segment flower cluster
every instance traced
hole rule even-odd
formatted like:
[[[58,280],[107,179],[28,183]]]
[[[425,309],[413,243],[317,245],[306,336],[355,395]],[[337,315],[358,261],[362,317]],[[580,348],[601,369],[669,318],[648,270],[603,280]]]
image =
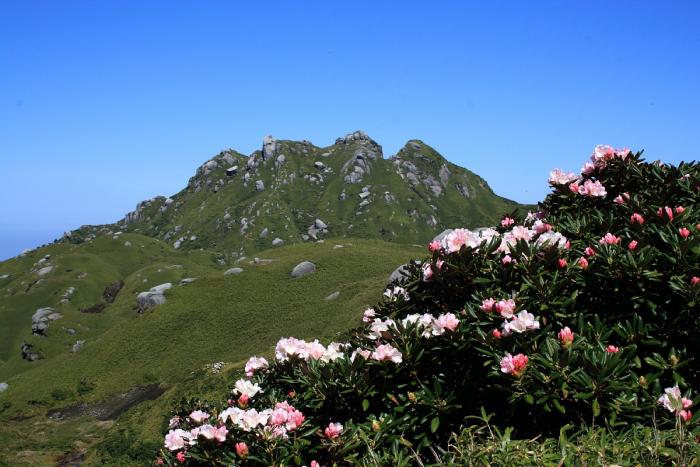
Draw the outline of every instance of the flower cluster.
[[[669,411],[673,413],[684,421],[688,422],[692,418],[692,414],[690,410],[688,410],[693,404],[692,400],[683,397],[677,384],[676,386],[665,389],[663,395],[658,399],[658,403],[664,406]]]
[[[275,358],[279,361],[286,361],[292,358],[298,358],[302,360],[318,360],[324,362],[332,361],[343,357],[342,349],[344,344],[333,342],[326,347],[316,340],[309,342],[292,337],[280,339],[277,343],[275,349]]]

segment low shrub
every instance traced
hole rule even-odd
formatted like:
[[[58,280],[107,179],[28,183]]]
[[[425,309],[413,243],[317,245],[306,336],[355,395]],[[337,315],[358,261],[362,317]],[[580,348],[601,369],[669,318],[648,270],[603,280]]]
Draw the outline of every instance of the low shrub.
[[[554,439],[572,427],[601,427],[625,439],[624,433],[649,433],[645,427],[659,427],[677,434],[677,446],[685,447],[688,425],[693,423],[691,389],[700,383],[698,316],[700,285],[700,219],[698,215],[699,174],[696,162],[673,165],[645,162],[639,153],[598,146],[579,174],[554,171],[549,175],[552,191],[535,212],[519,219],[514,213],[503,218],[500,226],[476,231],[457,229],[430,243],[428,260],[409,264],[406,277],[388,288],[382,302],[364,312],[364,325],[350,333],[346,342],[326,345],[285,337],[278,342],[273,362],[253,356],[246,366],[245,377],[237,380],[225,406],[190,400],[176,409],[157,462],[173,464],[251,464],[318,465],[371,462],[412,463],[424,458],[440,462],[440,451],[458,459],[465,439],[473,439],[474,417],[489,417],[489,425],[522,439],[543,436]],[[592,431],[587,436],[603,436],[602,432]],[[471,435],[454,438],[462,430]]]

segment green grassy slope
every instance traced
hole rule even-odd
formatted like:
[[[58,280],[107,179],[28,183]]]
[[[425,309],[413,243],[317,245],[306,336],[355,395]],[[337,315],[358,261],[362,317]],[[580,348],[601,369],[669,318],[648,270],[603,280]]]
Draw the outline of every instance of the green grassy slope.
[[[126,233],[118,242],[107,236],[79,246],[60,244],[43,248],[25,257],[0,264],[0,270],[12,274],[11,289],[27,279],[27,268],[47,253],[56,267],[51,278],[25,294],[17,292],[1,301],[0,316],[4,323],[18,323],[6,331],[15,342],[3,346],[3,362],[0,366],[0,381],[9,382],[10,388],[0,395],[0,457],[10,464],[51,462],[60,454],[103,439],[121,439],[123,431],[139,430],[139,439],[157,443],[162,422],[157,414],[166,412],[173,397],[204,390],[190,374],[217,360],[239,365],[251,354],[270,353],[279,337],[289,336],[328,338],[358,323],[364,307],[377,301],[391,271],[399,264],[424,253],[422,248],[370,240],[329,240],[322,244],[298,244],[261,252],[259,257],[273,261],[254,264],[247,260],[238,263],[245,271],[239,275],[225,276],[210,253],[197,251],[179,252],[157,240]],[[103,400],[134,387],[155,382],[170,390],[159,400],[143,404],[136,413],[148,412],[147,422],[128,413],[118,425],[92,420],[57,422],[46,419],[47,411],[79,401],[89,402]],[[46,337],[30,336],[30,317],[35,307],[55,304],[64,288],[73,283],[77,272],[89,271],[85,281],[92,277],[90,287],[79,283],[71,302],[59,309],[65,317],[51,324]],[[164,281],[176,282],[183,277],[198,277],[194,283],[175,287],[166,293],[167,303],[139,315],[134,309],[136,293]],[[126,282],[116,301],[101,314],[89,315],[76,311],[80,306],[98,301],[105,284],[121,278]],[[22,341],[32,342],[46,354],[46,359],[31,363],[19,359],[18,343]],[[292,267],[303,260],[313,261],[319,268],[314,274],[295,280],[288,277]],[[87,339],[83,349],[74,354],[67,347],[76,338]],[[79,332],[68,338],[61,328],[73,326]],[[327,302],[324,298],[334,291],[340,291],[339,299]],[[122,247],[127,238],[133,246]],[[96,460],[94,449],[87,456]],[[16,437],[29,429],[30,435]]]

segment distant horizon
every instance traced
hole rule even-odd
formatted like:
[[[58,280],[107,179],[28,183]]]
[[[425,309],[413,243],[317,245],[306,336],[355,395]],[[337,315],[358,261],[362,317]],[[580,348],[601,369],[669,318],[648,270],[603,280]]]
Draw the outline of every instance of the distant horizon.
[[[181,0],[165,2],[105,1],[43,2],[36,0],[4,1],[0,29],[0,200],[0,260],[53,240],[82,225],[114,223],[143,200],[180,191],[200,164],[229,146],[247,155],[260,147],[264,134],[323,145],[360,128],[383,146],[386,157],[396,152],[408,139],[422,139],[451,162],[482,176],[497,195],[523,203],[537,203],[547,194],[547,173],[554,168],[577,171],[597,143],[646,151],[645,157],[673,163],[697,158],[700,136],[696,128],[700,115],[700,33],[693,20],[700,15],[700,3],[688,0],[669,3],[627,1],[572,3],[546,1],[530,4],[508,1],[496,4],[449,1],[429,6],[421,2],[325,2],[241,4],[213,0],[204,6]]]

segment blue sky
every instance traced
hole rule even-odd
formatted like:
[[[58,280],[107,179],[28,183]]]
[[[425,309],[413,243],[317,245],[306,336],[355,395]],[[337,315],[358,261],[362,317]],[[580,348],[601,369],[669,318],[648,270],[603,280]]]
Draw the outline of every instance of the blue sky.
[[[284,139],[308,139],[321,147],[356,129],[365,129],[391,155],[410,138],[421,138],[453,162],[481,174],[499,194],[524,202],[537,202],[547,193],[546,178],[551,167],[578,169],[595,144],[603,143],[647,150],[647,156],[671,162],[696,158],[700,140],[700,27],[700,1],[449,2],[327,1],[318,2],[66,1],[2,1],[0,9],[0,259],[61,236],[62,232],[83,224],[114,222],[143,199],[178,192],[200,164],[222,149],[231,147],[247,154],[258,148],[267,132]]]

